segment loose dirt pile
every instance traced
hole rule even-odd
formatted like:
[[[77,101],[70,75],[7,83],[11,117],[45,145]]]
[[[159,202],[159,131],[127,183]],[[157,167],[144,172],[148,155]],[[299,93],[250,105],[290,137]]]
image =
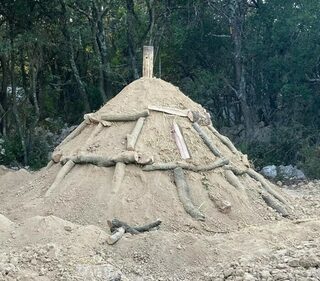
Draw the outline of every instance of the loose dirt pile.
[[[135,147],[135,152],[152,157],[155,165],[163,163],[175,163],[179,165],[190,165],[194,168],[207,167],[213,163],[227,160],[229,164],[205,171],[183,171],[190,189],[185,194],[192,203],[193,212],[199,212],[205,216],[205,222],[198,222],[187,213],[181,201],[181,193],[178,197],[173,170],[155,171],[144,171],[143,165],[132,164],[126,165],[119,187],[115,190],[113,179],[116,167],[102,167],[98,165],[74,165],[71,160],[63,168],[59,162],[39,172],[32,181],[25,180],[25,185],[12,187],[10,184],[0,185],[3,194],[0,211],[11,219],[18,220],[37,215],[54,215],[81,224],[92,224],[107,228],[107,220],[116,217],[131,224],[140,225],[159,218],[163,221],[162,229],[168,231],[193,231],[199,233],[227,232],[252,224],[260,224],[272,220],[278,220],[282,217],[276,208],[270,208],[261,193],[265,191],[264,183],[246,173],[249,168],[247,157],[226,144],[226,138],[210,130],[209,126],[199,126],[220,155],[215,155],[205,143],[195,128],[194,124],[186,117],[151,110],[146,118]],[[146,110],[150,106],[166,107],[197,112],[205,116],[205,110],[180,92],[179,89],[160,79],[141,78],[129,85],[96,113],[90,115],[90,120],[100,120],[105,115],[116,115],[132,114]],[[126,151],[127,137],[136,126],[136,121],[120,122],[112,122],[105,127],[96,122],[84,123],[78,135],[58,146],[53,155],[64,164],[67,160],[83,154],[89,157],[116,157]],[[294,203],[275,186],[266,182],[270,190],[283,199],[284,204],[267,192],[286,215],[295,216],[298,211],[293,211]],[[182,131],[191,159],[182,160],[173,136],[172,127],[173,123],[177,124]],[[69,165],[70,170],[54,187],[51,186],[62,169]],[[234,182],[229,180],[225,171],[231,167],[229,171]]]
[[[105,243],[108,233],[95,226],[80,226],[53,216],[43,217],[37,216],[15,224],[2,216],[0,220],[0,280],[133,280],[248,280],[320,280],[320,254],[319,241],[320,221],[292,222],[276,222],[257,227],[252,226],[241,230],[226,234],[202,235],[178,232],[169,232],[160,230],[132,236],[127,234],[117,244],[110,246]]]
[[[246,156],[236,150],[227,138],[222,136],[212,127],[200,122],[206,115],[205,110],[184,95],[175,87],[159,79],[142,78],[132,83],[97,112],[86,116],[84,122],[57,147],[48,166],[35,174],[24,171],[14,172],[3,168],[0,172],[0,248],[0,279],[9,280],[220,280],[257,280],[253,278],[266,278],[260,280],[274,280],[273,268],[278,262],[270,262],[273,252],[282,247],[292,249],[302,241],[309,244],[308,239],[317,239],[317,235],[312,232],[320,229],[319,221],[295,223],[291,221],[309,216],[303,197],[284,192],[252,170]],[[125,234],[119,242],[112,246],[106,243],[109,233],[108,220],[117,218],[132,225],[143,225],[161,218],[162,223],[159,229],[138,235]],[[291,276],[304,276],[301,269],[289,265],[283,269]],[[257,267],[266,263],[271,265],[265,269],[270,273],[261,277]],[[190,159],[182,159],[182,139],[186,144]],[[128,121],[119,121],[122,117],[130,118],[142,112],[144,117]],[[128,149],[128,141],[138,135],[132,151]],[[190,120],[189,112],[197,113],[191,116],[201,116],[200,121]],[[309,276],[315,276],[316,261],[310,268]],[[300,255],[287,257],[288,262],[296,257],[300,268]],[[147,110],[150,106],[160,108],[161,111]],[[169,109],[174,111],[171,115],[162,111]],[[310,247],[310,251],[317,255],[317,250]],[[177,129],[183,135],[179,139]],[[244,268],[239,274],[237,267]],[[275,260],[282,259],[280,253]],[[110,117],[118,119],[110,122]]]

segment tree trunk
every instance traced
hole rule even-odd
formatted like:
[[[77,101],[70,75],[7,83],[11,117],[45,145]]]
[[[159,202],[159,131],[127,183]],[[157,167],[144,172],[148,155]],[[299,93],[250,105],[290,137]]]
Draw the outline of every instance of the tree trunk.
[[[89,102],[86,90],[85,85],[80,76],[78,68],[76,64],[75,59],[74,50],[69,29],[68,28],[68,23],[67,19],[68,19],[66,7],[64,0],[60,0],[60,3],[62,11],[62,19],[63,23],[62,30],[64,36],[66,40],[69,51],[70,56],[69,59],[72,72],[77,84],[80,95],[83,101],[84,107],[85,112],[89,112],[91,111]]]
[[[34,127],[36,126],[39,120],[40,115],[40,111],[37,94],[37,89],[38,71],[38,64],[34,61],[38,59],[36,58],[35,57],[33,61],[31,61],[31,68],[32,74],[31,79],[32,77],[31,86],[32,96],[34,108],[35,110],[35,114]]]
[[[108,62],[108,50],[107,46],[105,30],[103,20],[106,11],[105,7],[104,10],[100,11],[95,1],[92,1],[92,12],[93,16],[96,26],[96,40],[98,45],[101,63],[102,64],[102,68],[104,89],[107,99],[111,99],[111,91],[109,83],[109,73],[110,69]]]
[[[134,20],[135,16],[134,9],[134,4],[133,0],[126,0],[127,8],[127,34],[128,46],[129,54],[131,62],[132,71],[134,79],[138,79],[139,77],[136,58],[135,41],[134,37],[135,33],[134,26]]]
[[[103,103],[105,103],[107,99],[106,96],[106,92],[104,86],[104,81],[103,66],[102,64],[100,52],[97,40],[97,25],[96,21],[97,17],[96,12],[97,12],[93,7],[95,5],[92,5],[92,13],[92,17],[88,16],[88,20],[91,26],[92,40],[93,47],[98,60],[99,78],[99,88],[100,96],[102,100]]]
[[[15,64],[14,43],[14,41],[12,37],[10,39],[10,75],[11,81],[12,101],[12,105],[13,103],[12,109],[15,120],[16,121],[17,129],[19,135],[24,157],[24,165],[27,165],[28,161],[28,157],[26,144],[24,131],[22,126],[23,126],[21,121],[17,107],[17,100],[16,91],[15,76],[14,72]],[[13,35],[12,24],[11,22],[10,27],[10,33],[11,37]]]
[[[247,101],[246,81],[245,74],[245,67],[243,61],[243,53],[242,49],[243,31],[245,22],[245,18],[247,10],[247,4],[240,0],[232,0],[229,7],[230,9],[230,16],[229,20],[233,43],[234,45],[234,63],[235,67],[236,87],[236,95],[239,101],[244,123],[246,135],[246,139],[248,140],[252,137],[253,133],[253,127],[254,121],[253,115]]]
[[[80,95],[83,100],[85,112],[91,112],[91,110],[89,102],[86,91],[85,85],[82,80],[80,76],[78,68],[75,61],[74,52],[73,46],[71,41],[69,37],[69,42],[68,42],[70,53],[70,63],[71,67],[75,80],[76,80]]]
[[[7,124],[7,112],[8,108],[7,93],[7,89],[9,82],[9,78],[8,74],[9,72],[9,68],[8,63],[6,58],[3,54],[0,58],[1,65],[2,71],[2,81],[0,93],[0,131],[3,136],[7,135],[6,134]]]

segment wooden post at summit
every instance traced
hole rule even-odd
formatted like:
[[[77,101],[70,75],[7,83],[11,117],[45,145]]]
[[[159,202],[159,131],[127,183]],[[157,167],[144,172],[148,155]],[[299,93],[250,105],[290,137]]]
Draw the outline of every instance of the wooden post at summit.
[[[144,46],[143,49],[143,69],[142,71],[143,77],[153,78],[153,63],[154,51],[154,47],[152,46]]]

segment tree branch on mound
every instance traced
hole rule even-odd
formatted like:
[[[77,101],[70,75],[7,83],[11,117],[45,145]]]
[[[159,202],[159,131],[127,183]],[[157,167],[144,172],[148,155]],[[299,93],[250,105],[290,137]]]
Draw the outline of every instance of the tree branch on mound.
[[[215,161],[211,164],[203,165],[198,165],[183,163],[176,162],[160,163],[156,163],[151,165],[147,165],[142,168],[143,171],[147,171],[166,170],[173,170],[180,167],[181,168],[185,170],[188,170],[196,172],[201,172],[210,171],[228,164],[229,160],[225,158],[220,158]]]
[[[225,145],[228,147],[231,152],[237,155],[239,154],[238,150],[236,148],[233,144],[228,137],[222,135],[211,125],[208,126],[208,127],[211,132]]]
[[[87,123],[85,119],[83,122],[79,124],[79,126],[74,129],[59,145],[58,147],[67,143],[73,139],[81,133],[87,125]]]
[[[224,173],[226,180],[233,186],[237,189],[243,191],[245,190],[245,188],[240,181],[238,177],[234,174],[232,170],[225,170]]]
[[[205,132],[198,123],[197,124],[196,122],[192,124],[193,127],[202,139],[203,141],[214,155],[218,157],[221,157],[221,153],[214,145],[207,134]]]
[[[86,142],[84,146],[86,147],[91,144],[92,144],[93,141],[98,134],[99,136],[99,133],[103,130],[104,126],[103,127],[102,123],[98,123],[95,127],[94,129],[87,140],[86,141]]]
[[[284,217],[288,217],[289,215],[289,214],[285,207],[281,206],[281,204],[275,199],[266,192],[262,192],[261,195],[263,199],[267,205],[275,210],[279,213]]]

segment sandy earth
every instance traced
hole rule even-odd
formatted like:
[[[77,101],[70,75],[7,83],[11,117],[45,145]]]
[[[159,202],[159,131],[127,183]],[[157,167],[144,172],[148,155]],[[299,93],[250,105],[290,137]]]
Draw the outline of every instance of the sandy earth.
[[[225,166],[208,172],[185,172],[193,204],[205,215],[205,222],[197,221],[186,213],[178,197],[172,171],[143,171],[141,166],[131,164],[126,166],[125,174],[120,189],[115,191],[111,185],[115,167],[100,167],[93,165],[76,165],[48,197],[44,196],[54,181],[62,166],[59,162],[50,167],[31,173],[25,170],[13,171],[0,166],[0,280],[307,280],[320,280],[320,249],[319,245],[320,215],[320,181],[302,183],[280,188],[272,183],[268,184],[288,202],[289,217],[285,218],[268,206],[261,196],[262,184],[246,174],[239,175],[238,180],[244,188],[239,190],[225,179]],[[197,165],[209,164],[217,160],[193,128],[191,123],[187,118],[152,112],[147,117],[135,150],[154,156],[155,163],[176,161]],[[150,105],[167,106],[204,112],[203,108],[189,99],[175,87],[159,79],[148,79],[142,78],[127,86],[123,91],[94,114],[97,118],[106,113],[132,113],[146,109]],[[116,155],[126,149],[126,136],[135,127],[135,122],[113,122],[111,127],[104,128],[90,143],[86,143],[98,124],[90,124],[74,139],[57,147],[55,152],[67,157],[84,153],[97,156]],[[161,218],[162,225],[153,231],[137,235],[126,234],[119,242],[111,246],[106,243],[109,232],[107,220],[118,218],[132,225],[142,225]],[[240,169],[247,169],[249,163],[241,152],[234,153],[204,126],[203,128],[211,140],[232,165]],[[192,159],[182,161],[171,133],[173,121],[177,122],[182,129]],[[222,213],[211,200],[212,196],[227,200],[231,205],[231,213]]]
[[[161,229],[143,234],[135,235],[127,234],[116,244],[112,246],[105,243],[109,234],[107,230],[93,225],[81,225],[72,223],[54,216],[35,216],[21,221],[13,222],[1,214],[0,219],[0,280],[320,280],[320,251],[319,242],[320,220],[315,216],[293,221],[277,221],[258,226],[249,226],[237,231],[233,231],[229,233],[215,233],[199,234],[190,227],[190,231],[166,231]],[[295,191],[289,190],[302,200],[302,196],[308,196],[310,184],[299,187],[305,191],[305,195],[301,196],[303,190]],[[318,192],[314,201],[320,203],[320,192]],[[320,183],[316,181],[315,185],[320,190]],[[309,209],[314,212],[318,209]]]

